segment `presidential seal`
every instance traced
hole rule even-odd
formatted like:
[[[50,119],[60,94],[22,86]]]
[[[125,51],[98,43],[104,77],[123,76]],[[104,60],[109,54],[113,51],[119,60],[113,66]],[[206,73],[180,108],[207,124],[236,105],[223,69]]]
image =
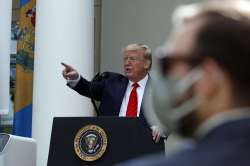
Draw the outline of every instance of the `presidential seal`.
[[[106,150],[107,146],[107,136],[104,130],[100,127],[96,125],[87,125],[80,129],[77,133],[74,140],[74,148],[75,152],[79,158],[85,161],[94,161],[98,159],[103,155]]]

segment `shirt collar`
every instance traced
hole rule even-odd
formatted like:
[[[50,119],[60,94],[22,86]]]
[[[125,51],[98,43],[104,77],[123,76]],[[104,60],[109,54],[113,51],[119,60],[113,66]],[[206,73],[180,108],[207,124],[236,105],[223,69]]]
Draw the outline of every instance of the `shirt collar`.
[[[194,134],[195,138],[200,139],[202,138],[211,131],[217,127],[228,122],[243,119],[250,118],[250,108],[248,107],[244,108],[239,108],[233,109],[230,111],[225,112],[221,113],[218,114],[208,119],[199,126],[197,130],[196,130]]]
[[[148,78],[148,76],[149,78],[148,73],[143,79],[138,82],[137,82],[139,86],[139,87],[144,88],[145,88]],[[130,80],[129,81],[129,85],[130,87],[134,84],[132,83],[136,83]]]

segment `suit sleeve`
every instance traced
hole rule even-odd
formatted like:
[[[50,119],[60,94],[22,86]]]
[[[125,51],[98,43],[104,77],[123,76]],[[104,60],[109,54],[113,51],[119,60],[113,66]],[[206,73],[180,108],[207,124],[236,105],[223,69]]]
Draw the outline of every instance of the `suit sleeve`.
[[[89,98],[91,97],[91,93],[90,89],[92,89],[93,98],[96,100],[100,101],[102,97],[103,90],[105,83],[104,79],[103,81],[95,81],[91,83],[91,82],[82,77],[81,78],[77,85],[73,88],[71,88],[80,94],[84,96]]]

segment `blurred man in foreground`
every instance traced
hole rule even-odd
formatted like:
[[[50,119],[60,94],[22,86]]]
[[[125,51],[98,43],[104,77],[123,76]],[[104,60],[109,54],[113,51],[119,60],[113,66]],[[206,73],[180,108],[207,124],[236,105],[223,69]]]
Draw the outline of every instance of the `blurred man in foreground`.
[[[192,137],[196,142],[195,146],[170,157],[166,157],[158,155],[132,161],[123,165],[150,166],[148,165],[161,166],[228,166],[250,166],[250,72],[249,68],[250,56],[250,1],[238,0],[222,1],[210,1],[189,6],[183,8],[178,10],[176,15],[179,19],[175,22],[176,26],[170,39],[162,50],[164,55],[161,61],[161,75],[165,78],[161,78],[166,86],[153,86],[153,101],[156,115],[163,126],[180,134]],[[182,14],[187,8],[192,9],[192,13],[188,12],[188,16]]]

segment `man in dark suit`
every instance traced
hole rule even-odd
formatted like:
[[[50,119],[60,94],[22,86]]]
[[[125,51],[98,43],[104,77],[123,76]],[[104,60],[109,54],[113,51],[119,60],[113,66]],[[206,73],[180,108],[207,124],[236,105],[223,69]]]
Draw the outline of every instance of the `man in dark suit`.
[[[76,70],[72,67],[66,64],[62,63],[65,68],[63,71],[63,77],[68,81],[68,85],[73,89],[82,95],[88,97],[92,97],[96,100],[101,102],[99,107],[100,115],[104,116],[137,117],[141,118],[146,124],[145,119],[143,113],[143,109],[142,105],[144,92],[150,77],[148,73],[150,69],[152,64],[151,49],[147,46],[143,44],[130,44],[124,48],[123,53],[124,71],[124,75],[116,73],[106,72],[93,81],[89,81],[80,76]],[[155,126],[151,126],[152,130],[153,139],[158,142],[161,136],[161,132],[159,128]]]
[[[159,87],[160,91],[155,87],[153,91],[162,92],[161,97],[165,95],[165,99],[158,100],[155,96],[154,103],[156,107],[155,113],[161,122],[168,128],[176,131],[180,134],[187,136],[191,136],[195,142],[195,146],[168,157],[157,155],[131,161],[122,166],[213,166],[250,166],[250,72],[249,68],[250,56],[250,1],[241,0],[220,0],[218,1],[209,1],[181,8],[177,12],[178,20],[171,39],[163,50],[167,50],[162,59],[162,75],[167,75],[165,86]]]

